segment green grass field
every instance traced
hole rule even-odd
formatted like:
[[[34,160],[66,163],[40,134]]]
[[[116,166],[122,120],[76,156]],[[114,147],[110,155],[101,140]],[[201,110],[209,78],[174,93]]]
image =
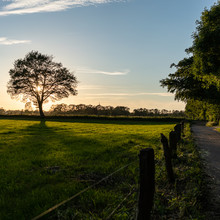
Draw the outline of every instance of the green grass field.
[[[159,160],[161,156],[160,133],[168,134],[174,127],[174,123],[161,122],[106,120],[93,120],[63,121],[46,121],[46,122],[27,120],[0,119],[0,126],[0,219],[30,219],[58,203],[64,200],[116,170],[121,167],[133,161],[137,161],[124,171],[120,172],[108,182],[85,193],[75,199],[71,205],[75,210],[61,211],[57,214],[61,220],[62,215],[77,219],[104,219],[128,192],[128,187],[137,182],[138,177],[135,169],[138,164],[138,153],[141,148],[152,147],[157,151],[156,158]],[[118,215],[118,219],[127,219],[133,210],[122,206]],[[135,198],[133,198],[134,203],[129,205],[134,208]]]

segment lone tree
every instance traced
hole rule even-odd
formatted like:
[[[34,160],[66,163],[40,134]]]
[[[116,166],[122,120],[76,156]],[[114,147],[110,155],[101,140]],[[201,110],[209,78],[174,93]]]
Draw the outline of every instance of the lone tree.
[[[35,106],[39,108],[40,116],[44,118],[43,107],[43,103],[50,101],[48,100],[55,101],[66,98],[70,95],[77,95],[77,89],[76,91],[77,82],[76,78],[67,68],[63,67],[61,63],[57,63],[53,61],[53,56],[44,55],[36,51],[32,51],[26,55],[24,59],[19,59],[14,62],[14,68],[9,71],[10,75],[10,79],[8,83],[8,88],[7,92],[11,95],[12,98],[19,98],[24,102],[31,101]]]

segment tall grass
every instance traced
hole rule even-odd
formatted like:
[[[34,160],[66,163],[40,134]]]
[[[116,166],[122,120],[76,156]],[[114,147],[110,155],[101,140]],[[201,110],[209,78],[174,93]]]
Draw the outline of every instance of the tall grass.
[[[185,136],[181,142],[178,146],[177,155],[177,159],[173,160],[173,166],[176,179],[174,185],[170,185],[167,180],[166,172],[162,172],[158,177],[157,173],[156,180],[157,182],[156,187],[155,202],[154,206],[153,219],[203,219],[207,219],[204,210],[207,203],[207,183],[206,176],[199,151],[193,140],[189,123],[187,123],[184,130]]]

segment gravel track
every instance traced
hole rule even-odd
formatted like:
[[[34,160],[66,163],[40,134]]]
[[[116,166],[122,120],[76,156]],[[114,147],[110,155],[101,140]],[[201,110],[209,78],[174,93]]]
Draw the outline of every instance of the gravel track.
[[[209,215],[208,219],[218,219],[220,220],[220,132],[217,132],[214,127],[206,127],[205,124],[201,123],[196,123],[192,125],[193,138],[194,136],[195,141],[201,152],[202,157],[204,160],[207,175],[210,177],[210,190],[211,188],[210,203],[211,203],[208,212],[209,212],[208,217]]]

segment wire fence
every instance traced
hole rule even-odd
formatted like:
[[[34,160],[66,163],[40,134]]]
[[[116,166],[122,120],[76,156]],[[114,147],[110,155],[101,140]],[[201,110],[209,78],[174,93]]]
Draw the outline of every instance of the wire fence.
[[[155,186],[155,181],[164,181],[163,177],[167,170],[167,175],[169,178],[169,174],[167,167],[166,155],[164,152],[165,162],[160,154],[155,160],[154,150],[151,148],[141,149],[139,156],[139,160],[137,159],[123,166],[80,191],[74,195],[52,207],[31,220],[46,219],[79,219],[101,219],[105,220],[114,219],[149,219],[152,211],[154,198]],[[172,156],[170,146],[168,146],[170,157]],[[163,134],[161,141],[164,145],[163,141],[165,137]],[[166,138],[167,146],[169,141]]]
[[[138,177],[138,159],[132,162],[125,165],[91,185],[85,188],[69,198],[59,203],[45,211],[39,215],[33,218],[32,220],[45,219],[106,219],[111,219],[115,216],[126,216],[130,216],[132,212],[134,216],[137,208]]]
[[[65,200],[59,203],[45,211],[39,215],[33,218],[32,220],[53,219],[60,219],[58,220],[67,219],[101,219],[105,220],[116,219],[137,219],[138,208],[139,186],[139,171],[140,171],[138,157],[136,160],[121,167],[115,171],[92,184]],[[165,173],[164,161],[157,158],[155,161],[155,176],[158,181]],[[90,177],[88,181],[91,182]]]
[[[135,192],[135,188],[132,188],[132,189],[125,197],[117,206],[110,214],[106,219],[107,220],[109,220],[116,212],[121,206],[132,194],[133,193]]]

